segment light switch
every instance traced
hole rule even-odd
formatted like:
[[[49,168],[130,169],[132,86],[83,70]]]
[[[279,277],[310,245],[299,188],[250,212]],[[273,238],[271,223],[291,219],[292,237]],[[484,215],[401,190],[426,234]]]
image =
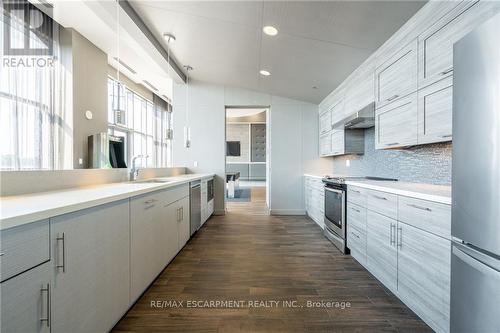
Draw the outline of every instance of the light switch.
[[[194,161],[194,167],[198,167],[198,162],[196,161]]]

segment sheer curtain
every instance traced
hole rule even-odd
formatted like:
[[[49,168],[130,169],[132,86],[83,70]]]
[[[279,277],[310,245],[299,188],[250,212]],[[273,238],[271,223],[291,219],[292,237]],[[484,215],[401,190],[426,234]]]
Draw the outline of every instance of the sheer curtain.
[[[48,17],[26,2],[17,2],[14,8],[4,5],[1,9],[0,39],[2,59],[0,74],[0,170],[46,169],[58,169],[71,168],[71,144],[67,144],[72,132],[65,91],[67,72],[61,62],[61,49],[59,43],[59,26]],[[37,29],[39,20],[48,20],[51,31],[47,34]],[[45,49],[52,51],[48,54],[40,54],[33,51]]]

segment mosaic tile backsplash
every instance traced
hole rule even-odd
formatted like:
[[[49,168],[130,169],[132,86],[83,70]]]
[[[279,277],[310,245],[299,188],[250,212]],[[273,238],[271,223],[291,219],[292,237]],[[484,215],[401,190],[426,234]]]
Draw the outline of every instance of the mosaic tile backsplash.
[[[333,168],[332,172],[336,174],[374,176],[391,178],[395,178],[403,181],[423,183],[440,184],[451,185],[452,151],[452,143],[442,143],[425,145],[399,150],[375,150],[375,132],[374,128],[365,130],[365,155],[346,155],[333,158]],[[350,167],[346,166],[346,160],[350,160]]]

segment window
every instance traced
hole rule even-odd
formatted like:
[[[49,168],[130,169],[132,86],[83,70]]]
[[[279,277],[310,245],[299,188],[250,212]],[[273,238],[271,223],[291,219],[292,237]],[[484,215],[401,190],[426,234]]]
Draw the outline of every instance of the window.
[[[71,139],[71,127],[67,124],[72,120],[64,117],[63,99],[66,94],[62,93],[65,72],[59,62],[60,50],[58,43],[59,26],[48,16],[26,1],[17,1],[3,4],[0,8],[0,47],[2,58],[0,69],[0,170],[55,169],[71,168],[71,152],[70,141],[62,142],[67,138]]]
[[[171,166],[172,162],[172,144],[169,138],[171,131],[172,120],[171,115],[171,105],[158,98],[154,103],[144,98],[113,79],[108,78],[108,112],[109,134],[124,137],[125,139],[127,155],[127,165],[130,165],[132,157],[139,155],[148,155],[148,158],[141,159],[136,161],[137,165],[141,167],[164,167]]]

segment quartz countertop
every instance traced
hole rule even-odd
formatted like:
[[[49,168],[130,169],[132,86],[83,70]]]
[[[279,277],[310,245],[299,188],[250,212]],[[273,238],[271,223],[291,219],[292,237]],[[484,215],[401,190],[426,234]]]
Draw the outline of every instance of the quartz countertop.
[[[346,185],[356,186],[379,191],[405,196],[451,205],[451,186],[447,185],[439,185],[420,183],[397,181],[356,180],[347,180]],[[322,179],[325,175],[305,174],[303,176]],[[331,175],[335,177],[339,175]]]
[[[386,192],[404,196],[451,205],[451,186],[445,185],[436,185],[430,184],[395,181],[385,181],[363,180],[354,180],[352,181],[346,181],[347,186],[356,186],[374,190]]]
[[[113,183],[43,192],[10,196],[0,197],[0,230],[6,229],[28,223],[104,204],[111,202],[128,198],[158,190],[172,187],[187,183],[191,181],[204,179],[213,177],[215,174],[186,174],[178,176],[153,178],[161,180],[169,180],[165,183],[146,183],[141,180],[134,182]]]

